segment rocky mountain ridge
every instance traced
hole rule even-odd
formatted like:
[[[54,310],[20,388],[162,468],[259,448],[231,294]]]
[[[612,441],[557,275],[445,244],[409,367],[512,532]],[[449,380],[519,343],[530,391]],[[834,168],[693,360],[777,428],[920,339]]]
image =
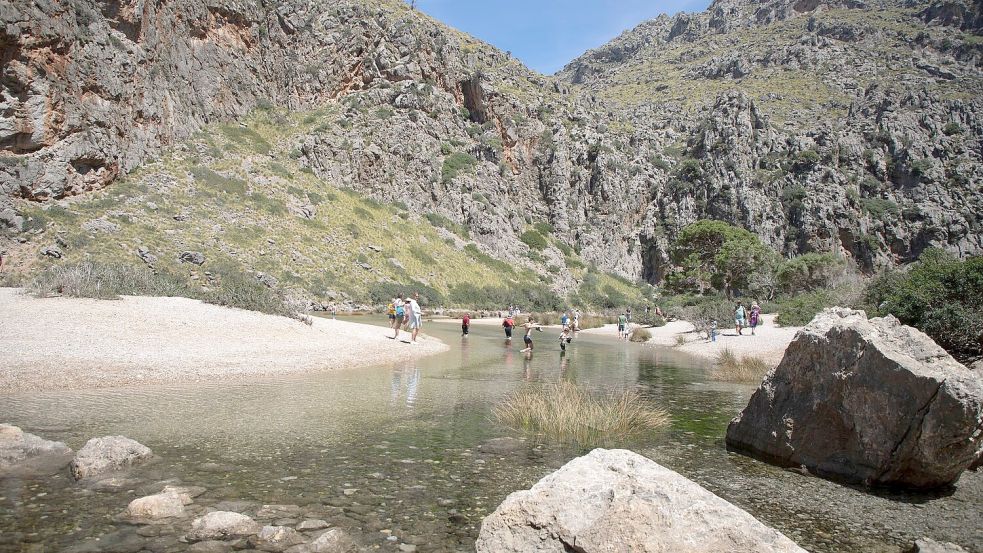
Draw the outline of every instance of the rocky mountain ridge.
[[[781,252],[834,251],[853,258],[863,270],[911,260],[931,245],[965,256],[981,252],[983,97],[979,5],[946,0],[931,3],[791,2],[715,2],[706,12],[657,18],[574,61],[554,78],[535,74],[505,53],[448,28],[394,0],[313,1],[185,0],[167,3],[74,1],[68,4],[42,1],[5,7],[0,42],[5,60],[0,105],[0,221],[22,238],[35,201],[44,206],[106,187],[203,129],[273,107],[324,115],[323,121],[285,143],[251,152],[248,160],[281,159],[284,154],[326,183],[460,224],[481,251],[550,276],[555,290],[572,291],[579,281],[575,257],[628,278],[659,282],[668,269],[669,242],[683,225],[710,216],[749,228]],[[221,177],[244,179],[253,195],[272,189],[243,162],[222,169]],[[195,159],[207,164],[231,155],[192,138]],[[203,184],[193,169],[173,177]],[[519,240],[535,229],[546,241]]]

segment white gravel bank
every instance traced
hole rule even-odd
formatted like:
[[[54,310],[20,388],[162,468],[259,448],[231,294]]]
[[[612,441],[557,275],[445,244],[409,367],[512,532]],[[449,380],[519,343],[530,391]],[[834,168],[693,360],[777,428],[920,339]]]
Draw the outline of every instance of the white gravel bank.
[[[446,351],[448,347],[435,338],[421,336],[420,344],[412,345],[391,340],[386,328],[314,317],[312,327],[288,318],[211,305],[185,298],[125,297],[119,300],[98,300],[60,297],[37,299],[12,288],[0,288],[0,393],[67,388],[87,388],[274,375],[365,366]]]

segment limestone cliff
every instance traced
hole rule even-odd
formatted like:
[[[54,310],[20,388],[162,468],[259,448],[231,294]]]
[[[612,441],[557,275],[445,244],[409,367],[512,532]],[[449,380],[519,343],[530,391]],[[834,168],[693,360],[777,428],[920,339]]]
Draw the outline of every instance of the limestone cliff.
[[[910,260],[929,245],[967,255],[983,250],[979,213],[983,212],[983,112],[979,5],[957,2],[865,4],[857,1],[717,1],[706,12],[658,18],[581,57],[554,78],[535,74],[505,53],[448,28],[394,0],[204,0],[146,1],[39,0],[0,7],[3,77],[0,90],[0,221],[12,234],[22,230],[31,202],[49,202],[104,188],[217,122],[240,120],[256,108],[283,107],[299,112],[331,111],[331,120],[288,138],[291,143],[258,152],[273,159],[286,154],[328,184],[445,217],[467,228],[483,251],[557,275],[553,287],[567,291],[576,281],[564,268],[572,246],[586,261],[624,276],[657,282],[664,273],[668,243],[682,225],[709,216],[749,227],[784,253],[835,249],[855,258],[863,269]],[[534,249],[516,238],[536,223],[549,223],[547,247]],[[246,177],[252,194],[261,194],[266,182]],[[202,151],[205,161],[224,154]]]

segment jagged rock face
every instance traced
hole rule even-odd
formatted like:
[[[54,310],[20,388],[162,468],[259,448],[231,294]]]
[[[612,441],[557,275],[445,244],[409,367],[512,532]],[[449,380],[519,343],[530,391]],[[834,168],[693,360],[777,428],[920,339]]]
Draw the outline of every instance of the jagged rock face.
[[[868,485],[928,489],[952,484],[983,452],[983,384],[977,374],[963,367],[921,331],[900,324],[893,316],[868,320],[863,312],[834,307],[823,311],[796,336],[778,367],[769,373],[742,413],[729,424],[726,437],[727,445],[783,466],[804,466],[818,475]]]
[[[705,13],[657,18],[573,62],[556,79],[537,75],[503,53],[440,25],[399,2],[289,0],[284,2],[197,0],[103,3],[79,0],[64,4],[43,0],[5,6],[0,34],[4,71],[0,96],[0,226],[21,228],[24,219],[8,207],[11,197],[42,201],[102,188],[210,122],[236,119],[266,103],[304,110],[327,105],[345,109],[338,121],[297,141],[295,155],[322,179],[424,212],[436,212],[468,227],[475,239],[500,258],[517,259],[529,250],[514,237],[535,220],[552,224],[559,239],[578,247],[583,258],[611,272],[657,282],[665,274],[668,245],[682,226],[707,216],[749,227],[782,252],[841,250],[864,268],[911,260],[930,245],[965,255],[981,252],[983,98],[979,41],[950,31],[979,31],[979,5],[951,0],[882,10],[856,1],[715,2]],[[550,247],[542,264],[563,267],[563,255]],[[564,291],[575,283],[560,273],[554,285]],[[865,13],[886,14],[865,22]]]

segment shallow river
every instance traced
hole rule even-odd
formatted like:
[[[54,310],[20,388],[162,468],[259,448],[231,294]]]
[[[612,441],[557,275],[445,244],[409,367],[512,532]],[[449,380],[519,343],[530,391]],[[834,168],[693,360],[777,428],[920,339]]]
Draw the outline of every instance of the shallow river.
[[[670,429],[626,443],[609,443],[608,447],[629,447],[692,479],[778,529],[810,551],[903,551],[922,535],[959,543],[971,551],[983,551],[983,473],[966,473],[954,489],[931,497],[870,493],[780,469],[725,451],[723,436],[728,422],[745,404],[753,388],[707,381],[702,363],[669,351],[581,335],[561,358],[554,334],[543,333],[532,358],[520,354],[521,340],[506,348],[497,327],[473,327],[471,337],[463,340],[454,324],[429,324],[427,330],[452,345],[450,353],[396,365],[281,378],[274,381],[235,381],[108,390],[70,391],[0,397],[0,420],[79,449],[89,437],[123,434],[154,449],[156,461],[133,470],[119,485],[96,489],[74,484],[66,473],[34,480],[0,479],[0,551],[183,551],[188,546],[176,540],[188,529],[188,521],[151,530],[125,524],[116,517],[131,499],[159,491],[165,479],[208,488],[195,502],[195,508],[218,507],[254,514],[264,503],[299,506],[264,516],[287,523],[313,516],[345,528],[366,547],[395,552],[401,544],[416,544],[419,551],[471,551],[482,519],[512,491],[526,488],[584,450],[521,436],[494,423],[490,409],[513,389],[564,379],[601,391],[637,388],[649,402],[667,408],[673,420]]]

